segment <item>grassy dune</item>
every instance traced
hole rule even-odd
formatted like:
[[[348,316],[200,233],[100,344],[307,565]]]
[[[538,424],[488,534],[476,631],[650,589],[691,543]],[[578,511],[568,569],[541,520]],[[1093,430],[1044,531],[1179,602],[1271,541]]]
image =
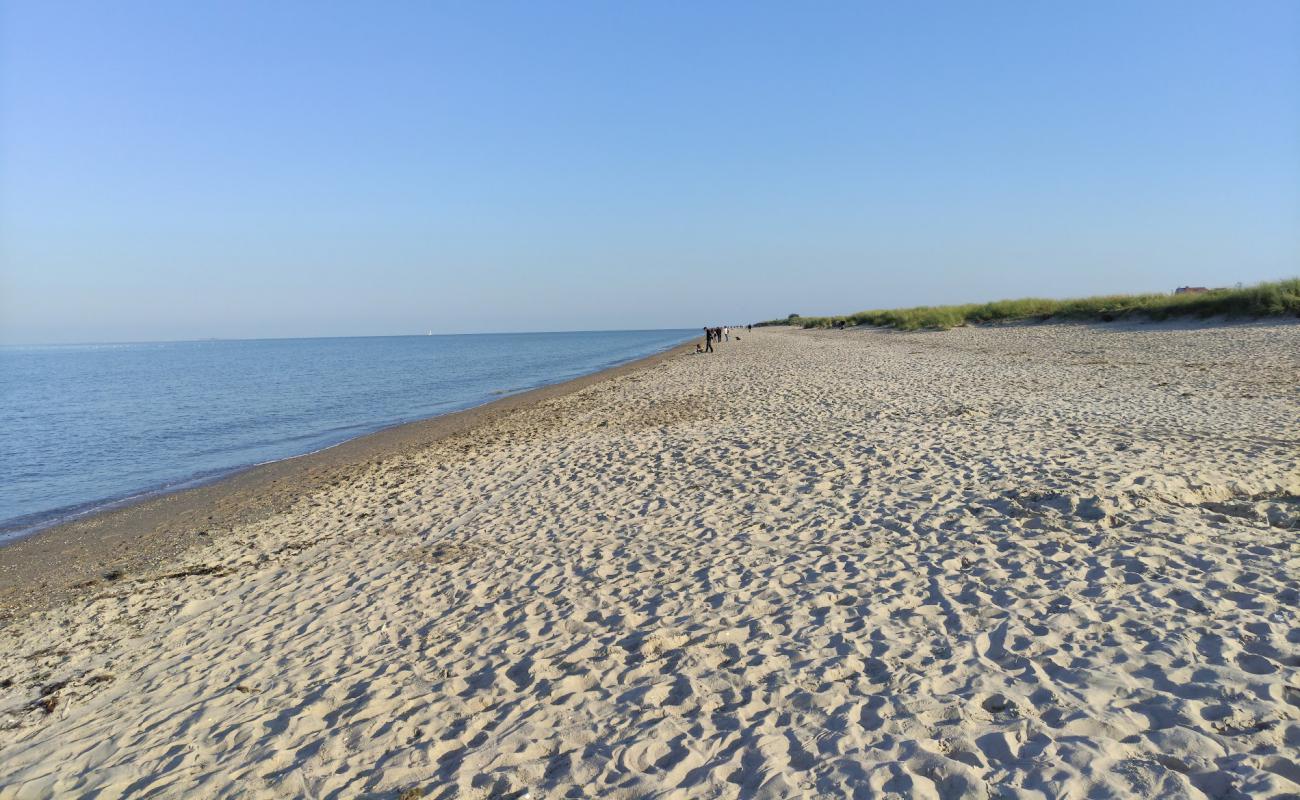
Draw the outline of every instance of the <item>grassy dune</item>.
[[[793,315],[789,318],[758,323],[762,325],[799,325],[805,328],[833,327],[839,324],[892,327],[904,330],[945,329],[971,324],[1002,321],[1059,319],[1111,321],[1127,317],[1157,319],[1218,316],[1249,317],[1300,315],[1300,277],[1236,289],[1222,289],[1196,294],[1150,294],[1101,296],[1062,300],[1030,298],[975,304],[864,311],[844,316],[804,317]]]

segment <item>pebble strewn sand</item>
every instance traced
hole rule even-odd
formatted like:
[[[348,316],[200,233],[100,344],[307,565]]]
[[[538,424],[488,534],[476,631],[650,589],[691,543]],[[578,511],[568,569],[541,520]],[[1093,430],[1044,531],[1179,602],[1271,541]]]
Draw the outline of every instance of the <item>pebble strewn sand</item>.
[[[375,462],[363,479],[303,498],[283,514],[239,528],[164,571],[100,581],[98,600],[7,625],[0,648],[0,797],[390,797],[416,786],[429,797],[624,797],[1059,796],[1264,797],[1300,794],[1300,323],[1228,326],[1030,326],[931,333],[758,331],[708,357],[685,356],[516,413],[417,453]]]

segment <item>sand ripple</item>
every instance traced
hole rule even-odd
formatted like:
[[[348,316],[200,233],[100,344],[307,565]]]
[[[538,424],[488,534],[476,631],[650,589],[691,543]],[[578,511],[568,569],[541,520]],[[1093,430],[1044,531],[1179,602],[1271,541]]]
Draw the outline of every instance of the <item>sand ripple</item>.
[[[390,797],[416,786],[432,797],[984,797],[1262,797],[1300,794],[1300,324],[1225,326],[1034,326],[923,333],[760,331],[708,358],[686,357],[521,412],[420,453],[375,463],[362,480],[305,498],[273,519],[246,526],[164,572],[105,580],[97,600],[9,625],[0,660],[0,797]]]

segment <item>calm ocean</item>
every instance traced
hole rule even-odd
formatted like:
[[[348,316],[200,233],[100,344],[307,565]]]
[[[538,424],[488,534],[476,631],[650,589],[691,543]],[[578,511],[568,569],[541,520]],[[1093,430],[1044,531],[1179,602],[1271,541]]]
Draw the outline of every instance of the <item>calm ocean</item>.
[[[173,490],[221,476],[247,466],[311,452],[381,428],[472,407],[503,395],[565,380],[667,349],[693,335],[691,330],[634,331],[263,340],[52,346],[0,346],[0,541],[59,520],[138,495]]]

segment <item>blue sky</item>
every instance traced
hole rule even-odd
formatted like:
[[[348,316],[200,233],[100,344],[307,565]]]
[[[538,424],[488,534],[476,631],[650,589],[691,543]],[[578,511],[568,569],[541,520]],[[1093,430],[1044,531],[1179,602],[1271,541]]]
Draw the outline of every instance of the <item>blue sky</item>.
[[[1029,295],[1063,296],[1251,282],[1300,274],[1300,2],[1269,2],[545,3],[85,3],[0,1],[0,342],[23,342],[663,327]]]

